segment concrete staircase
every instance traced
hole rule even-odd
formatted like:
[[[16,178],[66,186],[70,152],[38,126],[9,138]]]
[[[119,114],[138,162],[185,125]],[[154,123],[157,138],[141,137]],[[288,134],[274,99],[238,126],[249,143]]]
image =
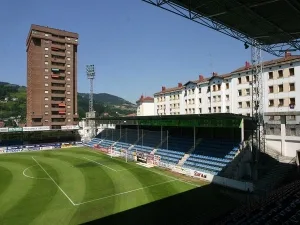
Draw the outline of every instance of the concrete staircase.
[[[178,163],[177,165],[180,166],[182,166],[189,157],[191,155],[186,153],[181,159]]]
[[[150,153],[151,154],[155,154],[157,150],[155,147]]]

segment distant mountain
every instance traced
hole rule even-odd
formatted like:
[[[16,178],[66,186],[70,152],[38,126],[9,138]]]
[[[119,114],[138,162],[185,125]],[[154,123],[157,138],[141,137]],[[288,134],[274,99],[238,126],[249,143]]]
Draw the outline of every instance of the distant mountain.
[[[21,121],[25,121],[26,115],[26,87],[8,83],[6,82],[0,82],[0,120],[6,120],[12,117],[17,118],[17,117],[21,118]],[[130,114],[136,112],[136,105],[120,97],[105,93],[101,93],[97,94],[94,94],[94,110],[100,115],[107,114],[111,116],[124,115]],[[78,93],[78,111],[80,118],[85,117],[85,113],[89,110],[89,93]]]
[[[96,102],[101,102],[105,104],[116,105],[130,105],[134,106],[136,105],[120,97],[113,95],[105,93],[97,93],[99,94],[94,94],[93,97]],[[79,93],[77,94],[83,98],[89,98],[89,93]]]

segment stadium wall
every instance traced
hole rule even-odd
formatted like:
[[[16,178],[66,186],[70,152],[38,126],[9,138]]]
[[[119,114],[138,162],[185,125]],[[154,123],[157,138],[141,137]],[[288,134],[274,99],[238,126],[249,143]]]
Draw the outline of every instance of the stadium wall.
[[[42,144],[28,145],[12,146],[4,147],[0,147],[0,154],[11,153],[24,152],[35,151],[46,150],[57,149],[74,147],[78,147],[83,146],[83,143],[81,142],[72,142],[66,143],[68,142],[64,142],[62,143],[54,143]]]

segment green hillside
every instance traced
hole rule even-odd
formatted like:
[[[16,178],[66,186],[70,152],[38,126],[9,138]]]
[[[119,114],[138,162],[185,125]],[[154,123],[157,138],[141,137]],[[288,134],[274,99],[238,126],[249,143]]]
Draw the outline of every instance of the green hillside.
[[[0,120],[5,120],[11,117],[19,117],[23,123],[25,122],[26,114],[26,87],[3,82],[0,82]],[[112,116],[116,116],[117,114],[124,115],[130,114],[136,112],[136,106],[133,104],[119,97],[105,93],[94,94],[94,108],[96,112],[100,115],[104,113],[107,113]],[[85,117],[85,112],[87,112],[89,108],[89,93],[78,93],[78,111],[80,118]]]

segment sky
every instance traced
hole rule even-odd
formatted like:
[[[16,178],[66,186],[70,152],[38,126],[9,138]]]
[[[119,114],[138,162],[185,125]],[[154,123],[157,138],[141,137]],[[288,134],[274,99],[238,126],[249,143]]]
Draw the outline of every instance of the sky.
[[[0,15],[0,61],[1,68],[0,75],[0,81],[21,85],[26,85],[26,40],[31,24],[36,24],[79,33],[78,62],[78,92],[89,92],[89,82],[86,77],[86,65],[95,64],[96,74],[94,89],[94,93],[107,93],[116,95],[134,103],[142,95],[152,96],[156,92],[160,91],[162,86],[173,87],[180,82],[184,83],[190,80],[196,80],[201,73],[206,77],[211,76],[212,72],[222,74],[230,72],[244,65],[246,61],[250,61],[250,48],[245,50],[243,43],[215,31],[171,13],[148,4],[140,0],[53,0],[49,1],[41,0],[1,0]],[[275,57],[263,52],[264,61]]]

